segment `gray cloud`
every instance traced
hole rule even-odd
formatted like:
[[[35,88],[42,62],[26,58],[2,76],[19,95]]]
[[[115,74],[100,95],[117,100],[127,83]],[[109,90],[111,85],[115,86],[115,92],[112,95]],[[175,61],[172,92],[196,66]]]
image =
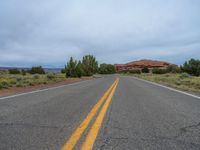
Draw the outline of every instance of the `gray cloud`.
[[[196,0],[169,0],[165,1],[159,0],[107,0],[97,1],[93,0],[79,1],[60,0],[56,1],[52,0],[36,0],[32,1],[28,0],[2,0],[0,3],[0,66],[23,66],[42,65],[50,67],[55,67],[62,66],[71,55],[79,59],[85,54],[94,54],[100,62],[115,63],[122,63],[136,59],[144,58],[161,59],[175,63],[181,64],[187,59],[192,57],[196,58],[200,58],[199,47],[200,49],[200,20],[198,15],[200,14],[200,1]]]

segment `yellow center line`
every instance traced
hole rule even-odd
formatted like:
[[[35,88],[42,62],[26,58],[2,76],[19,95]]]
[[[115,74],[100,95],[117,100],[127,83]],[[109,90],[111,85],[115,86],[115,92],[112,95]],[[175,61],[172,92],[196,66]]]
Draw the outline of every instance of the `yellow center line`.
[[[83,144],[82,145],[81,150],[92,150],[93,146],[97,136],[102,124],[104,118],[109,105],[111,101],[117,87],[119,80],[118,78],[117,81],[117,82],[111,92],[103,106],[100,112],[91,128]]]
[[[117,80],[115,80],[115,81],[105,93],[98,101],[92,109],[87,116],[79,126],[73,133],[69,139],[64,145],[61,149],[62,150],[72,150],[74,146],[75,146],[77,142],[80,138],[83,133],[91,121],[92,119],[95,115],[99,109],[100,107],[108,96],[113,88],[114,88],[117,83]]]

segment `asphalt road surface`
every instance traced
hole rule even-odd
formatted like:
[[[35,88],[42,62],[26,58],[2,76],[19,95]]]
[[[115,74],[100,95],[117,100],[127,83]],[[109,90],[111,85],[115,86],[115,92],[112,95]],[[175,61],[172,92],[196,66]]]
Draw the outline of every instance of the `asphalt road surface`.
[[[76,149],[87,150],[91,149],[98,150],[189,150],[200,150],[200,99],[174,91],[130,77],[125,77],[113,75],[65,86],[37,92],[0,99],[0,150],[65,150]]]

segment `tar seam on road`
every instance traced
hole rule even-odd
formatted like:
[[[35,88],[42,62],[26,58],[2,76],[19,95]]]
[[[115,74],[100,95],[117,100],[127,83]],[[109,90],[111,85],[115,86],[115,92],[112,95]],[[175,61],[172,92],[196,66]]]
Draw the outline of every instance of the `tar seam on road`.
[[[92,150],[94,143],[100,130],[103,120],[105,116],[110,103],[117,87],[119,80],[118,78],[117,81],[117,82],[111,92],[103,106],[97,117],[88,134],[84,142],[81,147],[81,150]]]
[[[87,116],[75,131],[74,131],[69,139],[64,145],[61,149],[62,150],[72,150],[78,141],[81,137],[83,133],[86,129],[91,121],[98,111],[103,104],[107,97],[109,97],[110,94],[113,90],[117,84],[118,80],[115,80],[115,81],[109,88],[105,93],[98,101],[92,109]]]
[[[138,78],[134,77],[130,77],[136,79],[137,80],[152,84],[157,86],[162,87],[169,90],[180,93],[185,95],[190,96],[194,98],[200,99],[200,97],[186,92],[182,91],[169,87],[163,85],[153,82]]]
[[[60,88],[69,86],[74,85],[75,85],[85,82],[90,81],[88,80],[84,81],[80,81],[78,82],[65,85],[58,86],[49,88],[42,89],[40,90],[36,90],[29,92],[17,94],[9,96],[4,97],[0,97],[0,100],[11,98],[25,95],[36,93],[46,91]]]

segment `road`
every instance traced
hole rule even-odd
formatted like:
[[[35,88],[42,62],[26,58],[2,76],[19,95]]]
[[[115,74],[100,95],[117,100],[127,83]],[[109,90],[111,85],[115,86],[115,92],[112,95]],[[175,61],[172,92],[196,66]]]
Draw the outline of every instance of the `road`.
[[[158,150],[190,150],[200,150],[200,99],[174,91],[130,77],[111,75],[96,79],[47,90],[10,97],[0,99],[0,150],[59,150],[76,149],[87,150],[91,149],[98,150]]]

